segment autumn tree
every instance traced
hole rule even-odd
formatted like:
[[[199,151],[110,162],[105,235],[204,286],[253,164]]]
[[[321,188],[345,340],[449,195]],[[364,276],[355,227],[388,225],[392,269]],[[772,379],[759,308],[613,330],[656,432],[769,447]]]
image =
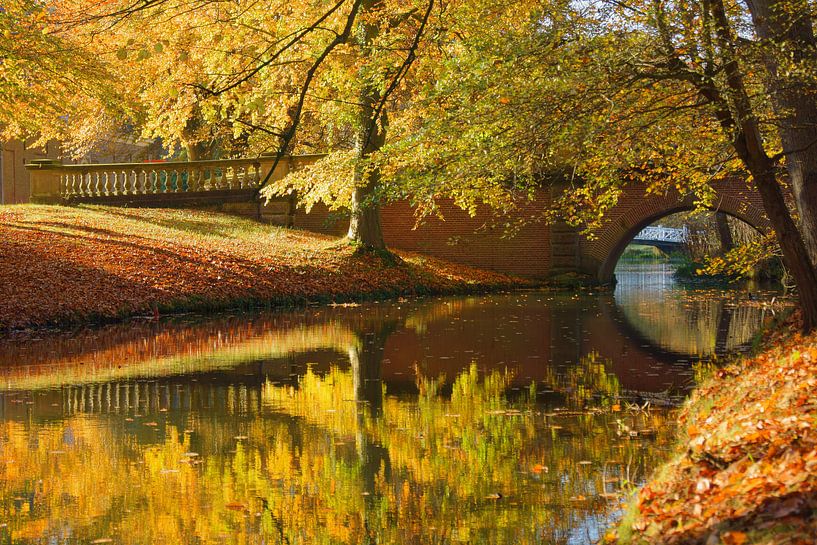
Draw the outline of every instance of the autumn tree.
[[[307,131],[322,127],[334,128],[334,134],[324,136],[330,155],[306,175],[292,178],[269,188],[268,195],[297,189],[307,205],[321,200],[333,207],[349,207],[350,220],[347,238],[368,249],[385,250],[380,217],[380,205],[385,193],[379,168],[373,158],[386,142],[390,110],[405,100],[406,80],[419,51],[435,5],[435,0],[425,0],[415,4],[390,3],[383,0],[362,0],[352,23],[351,32],[344,36],[340,54],[326,60],[314,86],[335,99],[299,102],[297,113],[313,104],[314,109],[307,120],[296,115],[295,120],[310,125]]]
[[[67,153],[80,154],[91,146],[101,134],[109,134],[111,125],[128,116],[128,105],[117,100],[111,81],[108,64],[88,52],[80,41],[53,22],[52,13],[47,4],[30,0],[5,0],[0,8],[0,138],[34,138],[36,144],[44,144],[51,140],[61,140]]]
[[[438,180],[456,194],[468,187],[512,187],[518,195],[526,195],[539,184],[556,180],[567,188],[554,202],[553,214],[593,232],[625,186],[636,184],[647,193],[673,190],[697,195],[700,205],[714,205],[712,180],[729,176],[748,178],[759,192],[787,264],[798,285],[806,330],[817,326],[817,276],[807,252],[803,234],[787,206],[783,189],[783,164],[792,151],[808,154],[810,149],[781,151],[779,125],[782,107],[769,101],[763,87],[777,81],[758,54],[745,6],[727,1],[674,2],[646,0],[579,5],[566,3],[558,10],[539,13],[535,24],[510,26],[505,18],[484,21],[480,31],[460,34],[462,45],[454,61],[444,64],[437,85],[426,95],[424,112],[390,149],[393,173],[426,180],[429,200],[442,193]],[[800,197],[801,215],[810,208]],[[789,124],[801,132],[799,123]]]
[[[814,5],[806,0],[746,0],[758,41],[756,45],[767,68],[766,87],[770,92],[775,110],[785,164],[791,183],[802,227],[801,231],[813,264],[817,265],[817,41],[814,30],[815,21]]]
[[[189,158],[199,158],[212,151],[214,142],[240,142],[245,153],[276,152],[278,160],[287,153],[328,152],[337,171],[346,172],[336,183],[292,183],[270,189],[284,193],[296,188],[307,203],[319,200],[350,209],[349,238],[368,248],[384,249],[379,214],[381,179],[378,168],[369,160],[385,142],[390,109],[405,96],[405,83],[431,19],[436,0],[346,0],[304,3],[276,1],[231,3],[172,0],[141,3],[65,0],[62,20],[94,38],[91,46],[101,57],[116,57],[119,86],[139,108],[138,124],[146,136],[160,137],[169,145],[178,144],[185,148]]]

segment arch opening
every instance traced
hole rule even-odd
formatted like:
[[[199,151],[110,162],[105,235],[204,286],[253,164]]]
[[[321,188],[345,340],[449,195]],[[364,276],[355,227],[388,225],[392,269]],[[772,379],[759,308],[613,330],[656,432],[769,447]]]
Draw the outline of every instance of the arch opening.
[[[623,254],[635,237],[647,227],[659,223],[663,219],[677,214],[686,213],[697,210],[692,202],[686,200],[676,202],[668,206],[655,207],[651,210],[644,211],[644,206],[637,207],[637,210],[628,210],[617,218],[609,223],[607,230],[598,237],[598,241],[590,251],[601,257],[597,271],[597,279],[604,284],[608,284],[614,281],[615,270]],[[760,210],[741,202],[732,202],[725,199],[716,207],[707,208],[711,212],[722,213],[737,220],[749,226],[756,232],[764,233],[768,228],[768,221]]]

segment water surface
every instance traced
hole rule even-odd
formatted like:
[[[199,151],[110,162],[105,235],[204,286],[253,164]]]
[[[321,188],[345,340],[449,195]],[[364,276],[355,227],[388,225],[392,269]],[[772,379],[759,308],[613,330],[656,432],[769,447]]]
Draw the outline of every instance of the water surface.
[[[18,336],[0,341],[0,519],[0,539],[16,543],[289,543],[587,543],[600,537],[620,502],[663,458],[672,441],[672,404],[692,386],[694,357],[743,346],[770,311],[762,302],[747,303],[741,292],[687,292],[654,270],[647,274],[621,272],[615,293],[573,295],[540,292],[388,302],[253,315],[189,316],[56,334]]]

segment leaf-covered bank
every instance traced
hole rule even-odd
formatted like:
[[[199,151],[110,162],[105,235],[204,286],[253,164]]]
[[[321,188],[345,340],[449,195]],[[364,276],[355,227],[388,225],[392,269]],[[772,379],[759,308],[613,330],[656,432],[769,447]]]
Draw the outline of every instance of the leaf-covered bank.
[[[618,528],[618,536],[609,538],[621,544],[702,544],[706,545],[793,544],[814,544],[817,540],[817,370],[817,333],[806,337],[790,332],[796,327],[791,323],[787,329],[779,331],[766,340],[766,348],[760,353],[717,371],[711,379],[698,388],[680,416],[681,429],[685,429],[676,458],[666,464],[638,494]]]
[[[103,321],[156,312],[217,309],[243,305],[283,305],[415,294],[485,291],[524,285],[526,281],[414,254],[400,253],[403,262],[396,265],[373,254],[355,252],[355,247],[321,235],[264,225],[251,220],[211,212],[184,210],[41,206],[27,205],[0,207],[0,324],[0,330],[45,325],[60,325],[91,321]]]

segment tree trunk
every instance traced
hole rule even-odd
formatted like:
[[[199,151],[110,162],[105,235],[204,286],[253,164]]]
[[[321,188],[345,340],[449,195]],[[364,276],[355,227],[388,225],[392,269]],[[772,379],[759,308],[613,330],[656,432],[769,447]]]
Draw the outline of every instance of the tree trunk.
[[[771,223],[782,251],[785,264],[791,272],[797,285],[801,308],[803,313],[803,329],[808,332],[817,327],[817,271],[812,264],[799,230],[792,217],[786,204],[782,189],[775,174],[775,165],[765,152],[757,121],[748,110],[738,107],[738,113],[744,119],[737,132],[734,145],[739,156],[750,171],[762,200],[765,211]],[[748,95],[743,95],[747,99],[738,101],[748,105]]]
[[[763,201],[765,211],[774,228],[777,239],[782,251],[785,264],[791,272],[797,286],[800,303],[803,314],[803,329],[807,332],[817,327],[817,274],[796,225],[788,211],[782,191],[772,170],[767,169],[759,170],[750,167],[759,193]]]
[[[364,163],[358,163],[355,168],[354,179],[355,186],[352,194],[350,223],[347,237],[367,249],[384,250],[386,247],[382,230],[378,192],[380,179],[379,173],[376,169],[370,168]],[[362,125],[367,129],[361,129],[357,137],[357,160],[364,161],[368,158],[369,154],[381,148],[385,140],[385,127],[380,128],[376,120],[372,118],[373,112],[372,102],[368,101],[365,107],[361,107],[361,117]]]
[[[196,161],[208,159],[212,159],[212,154],[209,146],[201,142],[192,142],[188,143],[185,143],[185,149],[188,161]]]
[[[347,237],[367,249],[382,250],[386,248],[381,226],[378,189],[380,181],[380,175],[378,171],[365,165],[365,160],[384,145],[386,133],[387,119],[384,112],[380,111],[378,116],[378,106],[382,98],[379,89],[374,84],[364,83],[360,95],[360,106],[358,112],[358,128],[355,145],[358,164],[355,168],[350,223]],[[357,42],[364,54],[379,34],[378,23],[365,22],[365,16],[381,4],[381,0],[365,0],[362,6],[362,18],[357,33]],[[364,75],[361,80],[365,82],[369,79]]]
[[[798,229],[787,207],[781,186],[777,179],[775,166],[765,149],[757,117],[754,112],[738,61],[732,33],[723,4],[723,0],[713,0],[710,4],[718,41],[724,60],[726,83],[725,93],[729,98],[729,108],[719,108],[717,115],[724,130],[731,134],[736,152],[751,174],[762,200],[765,211],[771,223],[782,251],[784,261],[794,277],[798,289],[800,304],[803,315],[803,329],[807,332],[817,327],[817,273]],[[702,93],[711,92],[711,89],[701,89]]]
[[[779,131],[786,160],[786,165],[800,219],[802,236],[813,264],[817,265],[817,98],[812,85],[797,76],[783,75],[789,70],[784,67],[782,71],[779,56],[789,52],[788,61],[807,69],[817,66],[817,41],[814,34],[812,17],[806,0],[746,0],[757,35],[766,43],[765,62],[770,75],[767,85],[779,120]]]
[[[734,242],[728,222],[727,214],[720,212],[715,212],[715,221],[719,238],[721,255],[725,254],[734,248]]]

